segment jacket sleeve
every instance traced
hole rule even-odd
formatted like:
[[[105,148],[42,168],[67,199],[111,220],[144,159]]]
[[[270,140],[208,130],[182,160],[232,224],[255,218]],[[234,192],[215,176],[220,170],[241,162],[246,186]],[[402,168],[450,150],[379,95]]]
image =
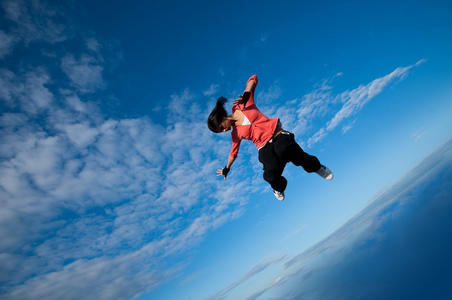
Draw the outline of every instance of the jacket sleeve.
[[[250,106],[254,104],[255,104],[254,99],[254,97],[255,89],[258,83],[258,80],[257,75],[253,75],[248,79],[247,84],[252,80],[254,80],[255,84],[253,88],[250,92],[250,97],[246,104],[246,107]]]
[[[230,154],[231,157],[236,158],[237,158],[241,142],[241,140],[238,136],[238,133],[236,127],[233,127],[233,129],[231,133],[232,141],[232,146]]]

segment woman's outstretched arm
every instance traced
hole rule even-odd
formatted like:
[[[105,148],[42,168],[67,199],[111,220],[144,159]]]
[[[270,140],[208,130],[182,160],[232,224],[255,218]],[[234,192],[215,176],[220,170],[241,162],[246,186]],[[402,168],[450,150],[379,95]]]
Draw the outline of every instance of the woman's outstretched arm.
[[[233,103],[233,105],[244,104],[245,106],[251,96],[251,93],[254,92],[254,88],[255,88],[257,84],[256,80],[252,77],[247,83],[246,88],[243,94],[244,95],[239,95],[239,98],[234,100]]]
[[[229,156],[228,158],[228,162],[226,166],[222,169],[217,170],[217,176],[224,176],[224,180],[226,180],[226,178],[229,172],[230,168],[234,162],[236,158]]]

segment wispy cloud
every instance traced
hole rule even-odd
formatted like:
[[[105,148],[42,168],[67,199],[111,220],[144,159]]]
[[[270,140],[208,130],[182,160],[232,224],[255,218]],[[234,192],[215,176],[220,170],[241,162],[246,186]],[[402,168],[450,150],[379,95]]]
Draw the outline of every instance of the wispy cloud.
[[[354,89],[337,94],[333,93],[333,83],[335,78],[343,75],[342,73],[338,73],[316,86],[313,90],[302,97],[287,102],[287,104],[277,108],[269,105],[265,99],[272,97],[277,98],[281,95],[270,92],[260,93],[258,96],[263,99],[262,110],[270,116],[275,116],[280,118],[285,128],[293,132],[297,135],[302,135],[307,142],[305,146],[310,147],[326,138],[330,132],[341,126],[341,130],[343,134],[349,131],[353,126],[357,118],[358,113],[362,110],[367,103],[383,92],[385,88],[397,83],[405,78],[413,67],[419,66],[428,60],[422,59],[416,63],[407,67],[399,67],[390,73],[382,77],[376,79],[365,85],[361,85]],[[269,90],[278,90],[278,86],[276,82]],[[347,121],[347,125],[342,125]]]
[[[78,88],[81,92],[86,93],[93,92],[106,87],[102,77],[103,66],[93,57],[86,54],[82,55],[80,59],[76,60],[73,55],[69,54],[62,59],[62,69],[69,78],[72,86]]]
[[[37,40],[41,40],[52,43],[60,42],[66,40],[70,32],[70,28],[61,21],[66,19],[65,14],[54,6],[51,6],[44,2],[38,1],[10,0],[2,0],[2,6],[5,12],[5,19],[11,23],[11,31],[10,36],[12,36],[16,39],[24,41],[27,44]]]
[[[306,228],[306,226],[302,226],[302,227],[290,233],[285,237],[284,236],[283,240],[286,240],[293,237],[294,236],[298,234]]]
[[[11,36],[6,34],[4,31],[0,30],[0,58],[2,58],[6,55],[10,53],[12,51],[12,47],[14,44],[14,38]]]
[[[424,63],[428,61],[427,59],[422,59],[418,61],[415,65],[417,67]]]
[[[239,215],[247,198],[238,194],[236,187],[246,190],[246,185],[238,181],[226,186],[213,175],[220,162],[208,157],[215,157],[213,137],[204,133],[205,123],[177,118],[165,128],[144,117],[135,119],[108,119],[89,108],[94,104],[84,102],[75,94],[53,94],[45,88],[43,80],[33,87],[55,101],[53,106],[44,106],[41,114],[29,113],[29,103],[20,102],[22,113],[5,113],[0,118],[2,140],[8,142],[0,148],[2,154],[0,189],[2,204],[0,209],[2,265],[7,265],[5,260],[14,261],[20,270],[23,266],[29,273],[10,271],[0,280],[12,288],[3,291],[8,295],[27,298],[37,296],[48,299],[57,299],[62,293],[69,292],[77,298],[109,299],[113,294],[117,298],[128,298],[164,281],[166,272],[170,274],[173,267],[163,268],[164,258],[182,253],[202,240],[207,233]],[[185,90],[180,96],[174,95],[171,104],[187,111],[200,109],[183,102],[191,93]],[[114,270],[121,270],[121,277],[113,279]],[[86,288],[87,294],[80,294],[80,286]],[[188,125],[194,130],[186,131]],[[25,82],[29,76],[23,74]],[[36,100],[29,96],[31,103]],[[25,253],[34,253],[25,257]]]
[[[259,297],[264,294],[268,291],[273,289],[287,282],[287,278],[285,277],[277,277],[274,281],[269,284],[261,289],[245,299],[248,300],[255,300]]]
[[[43,67],[38,67],[33,70],[26,72],[20,76],[19,76],[10,70],[6,69],[0,69],[0,86],[2,90],[0,94],[6,105],[11,108],[15,108],[18,106],[25,112],[29,114],[36,114],[41,112],[49,107],[53,101],[53,94],[48,89],[43,86],[48,83],[49,83],[50,77]]]
[[[211,96],[217,93],[219,85],[217,84],[211,84],[209,88],[210,89],[205,90],[203,93],[203,95],[207,96]]]
[[[424,136],[429,132],[425,130],[424,127],[421,127],[419,130],[412,134],[412,137],[416,143]]]
[[[343,92],[335,97],[334,101],[338,101],[343,104],[340,110],[336,112],[333,118],[327,122],[326,126],[323,127],[307,141],[309,147],[323,139],[326,135],[344,122],[345,120],[355,116],[360,112],[367,103],[378,95],[388,86],[392,83],[396,83],[398,81],[403,80],[410,70],[415,66],[419,66],[424,60],[422,60],[413,65],[406,67],[399,67],[389,74],[374,80],[366,85],[362,85],[352,90]],[[344,133],[351,129],[353,123],[343,126],[342,131]]]
[[[326,128],[329,132],[335,128],[347,118],[359,112],[363,107],[367,103],[373,98],[382,92],[387,85],[397,79],[402,79],[413,66],[408,66],[410,67],[398,68],[386,76],[376,79],[366,85],[362,85],[353,90],[342,93],[338,98],[344,105],[328,123]]]
[[[213,295],[207,299],[224,299],[235,289],[239,286],[245,283],[252,278],[260,274],[272,265],[279,263],[285,260],[287,256],[279,254],[272,254],[265,257],[244,274],[241,278],[230,285],[224,289]],[[277,279],[272,285],[276,284],[279,280]]]
[[[216,170],[222,164],[216,157],[226,157],[227,142],[205,130],[205,121],[198,116],[208,116],[208,109],[191,100],[199,97],[189,89],[169,95],[170,103],[161,111],[167,114],[167,124],[156,124],[147,117],[125,119],[109,117],[102,112],[98,105],[87,99],[95,99],[106,85],[103,75],[108,59],[103,57],[104,45],[89,34],[84,38],[83,53],[55,53],[55,65],[43,66],[40,60],[24,62],[28,68],[14,69],[0,68],[0,100],[5,109],[0,116],[0,234],[0,293],[4,299],[34,298],[47,299],[129,299],[150,290],[167,280],[181,269],[183,265],[168,265],[168,261],[197,245],[208,233],[243,213],[249,187],[241,181],[243,175],[239,174],[228,179],[228,185],[214,175]],[[8,19],[14,24],[4,34],[9,36],[16,35],[29,42],[34,40],[28,35],[39,30],[41,42],[64,42],[62,27],[56,23],[49,23],[47,28],[37,17],[40,11],[47,15],[56,16],[57,12],[35,2],[22,7],[20,2],[7,1],[3,3]],[[7,45],[10,52],[14,56],[14,47]],[[210,92],[217,88],[211,85]]]

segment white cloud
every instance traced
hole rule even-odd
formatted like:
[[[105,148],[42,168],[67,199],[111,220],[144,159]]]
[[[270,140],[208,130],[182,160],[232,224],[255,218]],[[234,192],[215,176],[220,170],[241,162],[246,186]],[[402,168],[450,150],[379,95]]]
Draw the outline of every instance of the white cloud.
[[[298,234],[306,228],[306,225],[305,225],[300,228],[290,233],[285,237],[283,239],[284,241],[291,238],[296,235]]]
[[[313,120],[320,117],[324,116],[327,111],[330,104],[333,99],[331,91],[332,87],[331,88],[330,83],[333,78],[329,80],[324,80],[321,85],[309,93],[304,96],[298,106],[296,115],[297,117],[296,125],[294,128],[294,133],[298,134],[302,134],[308,132],[313,125]]]
[[[415,143],[416,143],[424,136],[429,132],[425,130],[424,127],[422,127],[414,133],[412,135],[413,140],[414,138]]]
[[[180,266],[166,265],[166,259],[182,254],[196,245],[210,232],[228,221],[241,215],[248,198],[241,195],[250,189],[241,180],[241,174],[230,177],[226,183],[215,176],[216,169],[224,163],[217,160],[216,143],[226,145],[222,138],[212,134],[206,129],[205,121],[198,118],[209,113],[195,101],[196,95],[187,89],[178,94],[173,94],[167,108],[168,121],[166,126],[155,124],[147,117],[128,119],[112,119],[104,115],[96,105],[85,100],[85,94],[103,87],[100,68],[95,59],[86,55],[77,60],[70,54],[66,54],[61,66],[71,80],[69,87],[50,72],[39,66],[33,67],[27,72],[15,72],[5,69],[0,70],[1,98],[8,109],[0,115],[0,134],[4,142],[0,146],[0,264],[0,281],[4,287],[0,292],[5,299],[30,298],[57,299],[63,298],[106,299],[132,298],[162,283],[179,270]],[[49,83],[60,86],[57,91],[48,89]]]
[[[322,141],[332,131],[345,121],[351,118],[355,118],[352,122],[349,121],[347,125],[342,126],[342,133],[344,134],[352,128],[356,120],[356,115],[360,112],[367,103],[378,95],[391,84],[395,84],[404,79],[412,68],[420,65],[427,60],[420,60],[416,64],[406,67],[399,67],[389,74],[376,79],[365,85],[361,85],[355,89],[346,91],[339,94],[334,94],[333,91],[332,83],[335,78],[344,75],[340,72],[330,78],[325,80],[309,93],[300,98],[298,98],[285,102],[288,104],[277,107],[271,103],[280,97],[282,93],[276,82],[267,92],[260,92],[257,96],[259,100],[259,107],[267,116],[280,118],[284,128],[292,132],[296,135],[305,136],[304,140],[307,140],[307,146],[311,147],[317,143]],[[299,141],[302,146],[304,141]],[[324,121],[331,116],[330,120]]]
[[[246,284],[250,280],[263,272],[268,268],[273,265],[283,262],[287,259],[286,255],[281,255],[281,253],[277,253],[275,254],[271,254],[265,257],[246,272],[241,278],[234,282],[224,289],[208,297],[207,299],[214,299],[216,300],[225,299],[236,289],[241,285]],[[266,288],[263,292],[270,288],[278,283],[281,278],[274,281],[271,285]],[[257,294],[251,297],[251,298],[259,296]]]
[[[99,64],[95,58],[85,54],[84,53],[78,61],[72,55],[68,54],[62,60],[62,69],[69,78],[71,82],[71,85],[79,89],[83,93],[91,93],[99,89],[103,89],[105,87],[105,83],[102,77],[103,66]]]
[[[11,107],[14,106],[14,101],[12,100],[13,96],[13,94],[17,93],[18,86],[14,83],[15,77],[14,73],[12,71],[5,69],[0,69],[0,99],[6,102],[7,105]]]
[[[366,103],[379,94],[380,94],[385,87],[396,79],[403,79],[404,77],[413,66],[402,68],[398,68],[389,74],[383,77],[374,80],[365,86],[362,85],[353,90],[342,93],[339,98],[344,104],[342,108],[336,114],[327,124],[327,131],[331,131],[341,123],[345,119],[358,113]]]
[[[26,75],[25,90],[21,96],[21,101],[23,106],[27,112],[32,113],[36,113],[43,110],[47,109],[51,104],[53,100],[53,96],[51,92],[44,86],[49,82],[50,78],[48,74],[44,71],[39,69],[37,71],[31,72]],[[30,101],[27,101],[26,97],[28,97]]]
[[[348,132],[353,126],[356,121],[356,118],[354,121],[349,123],[349,124],[342,127],[342,134],[344,134]]]
[[[14,38],[11,36],[7,35],[4,31],[0,30],[0,58],[2,58],[6,55],[10,53],[14,44]]]
[[[96,258],[88,260],[78,260],[68,265],[56,272],[52,272],[42,276],[34,278],[25,284],[15,286],[11,291],[4,299],[81,299],[129,299],[134,297],[136,291],[148,290],[154,288],[156,282],[161,282],[168,278],[172,273],[163,271],[156,273],[148,269],[148,260],[144,254],[153,254],[150,252],[144,251],[136,256],[128,255],[116,257],[108,257]]]
[[[428,61],[427,59],[422,59],[418,61],[415,65],[417,67],[424,63]]]
[[[89,38],[88,40],[87,38],[86,45],[87,49],[88,49],[95,52],[96,53],[100,53],[100,48],[101,50],[102,46],[97,40],[93,38]]]
[[[0,148],[2,153],[0,191],[2,202],[0,236],[2,240],[0,260],[9,258],[15,253],[18,260],[24,249],[33,255],[33,269],[18,274],[12,279],[5,275],[1,280],[12,285],[5,298],[36,297],[56,299],[64,293],[88,299],[129,298],[165,280],[165,276],[153,275],[176,270],[163,267],[164,260],[157,257],[177,255],[196,245],[206,234],[239,214],[247,198],[238,195],[234,186],[239,185],[239,175],[229,186],[215,177],[215,170],[221,163],[210,159],[215,148],[212,136],[204,133],[205,122],[194,122],[183,118],[175,119],[165,129],[146,118],[112,120],[100,115],[91,115],[87,105],[72,93],[56,107],[47,107],[47,117],[41,128],[32,115],[10,113],[1,115],[2,136],[11,143]],[[191,93],[186,90],[180,96],[174,95],[170,107],[178,108],[173,114],[189,111],[198,111],[189,100]],[[20,286],[13,282],[24,282]],[[219,190],[213,195],[212,190]]]
[[[257,300],[258,298],[259,297],[264,294],[268,291],[275,288],[276,287],[284,284],[289,280],[285,277],[277,277],[274,281],[269,284],[250,296],[245,299],[248,300]]]
[[[12,35],[19,40],[23,40],[27,44],[37,40],[41,40],[52,43],[60,42],[66,40],[68,35],[66,26],[61,22],[57,21],[62,18],[66,19],[63,13],[55,8],[48,5],[44,2],[40,1],[6,0],[1,3],[5,12],[5,18],[11,21],[15,24],[11,27]]]
[[[308,139],[307,143],[308,147],[313,147],[311,146],[319,142],[325,138],[327,134],[325,128],[321,128],[312,136]]]
[[[204,96],[212,96],[217,93],[219,85],[217,84],[211,84],[209,88],[210,89],[205,90],[203,93]]]
[[[29,114],[37,114],[48,108],[54,100],[53,95],[45,85],[49,82],[50,78],[48,73],[42,68],[38,67],[33,70],[26,73],[20,78],[10,70],[2,69],[0,71],[0,86],[2,91],[0,93],[0,99],[4,100],[9,107],[15,107],[19,105],[21,109]]]
[[[271,85],[267,91],[262,91],[257,94],[257,99],[259,99],[259,104],[262,105],[269,105],[274,108],[274,105],[270,105],[277,99],[281,96],[282,92],[282,90],[280,86],[278,80]]]
[[[332,131],[347,119],[354,117],[360,112],[367,103],[378,95],[388,86],[392,83],[396,83],[404,79],[412,67],[420,65],[421,61],[413,65],[406,67],[399,67],[389,74],[374,80],[366,85],[362,85],[352,90],[346,91],[335,96],[332,94],[329,86],[324,84],[322,87],[309,94],[305,97],[299,110],[299,126],[307,127],[311,118],[327,115],[333,111],[333,104],[339,103],[343,103],[342,107],[334,115],[326,124],[327,125],[317,130],[315,134],[308,139],[308,147],[312,147],[315,144],[321,141]],[[343,135],[351,129],[356,119],[341,128]],[[337,76],[342,76],[340,72]],[[300,128],[296,128],[298,131]]]

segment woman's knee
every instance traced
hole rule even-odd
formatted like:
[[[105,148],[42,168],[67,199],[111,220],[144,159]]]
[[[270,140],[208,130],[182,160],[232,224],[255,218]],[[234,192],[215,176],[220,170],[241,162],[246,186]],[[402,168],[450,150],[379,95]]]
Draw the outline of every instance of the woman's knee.
[[[321,165],[320,162],[317,157],[311,155],[307,155],[304,159],[300,164],[305,170],[306,172],[310,173],[318,171]]]
[[[275,182],[277,178],[277,177],[274,173],[266,171],[263,174],[263,176],[264,180],[271,184]]]

